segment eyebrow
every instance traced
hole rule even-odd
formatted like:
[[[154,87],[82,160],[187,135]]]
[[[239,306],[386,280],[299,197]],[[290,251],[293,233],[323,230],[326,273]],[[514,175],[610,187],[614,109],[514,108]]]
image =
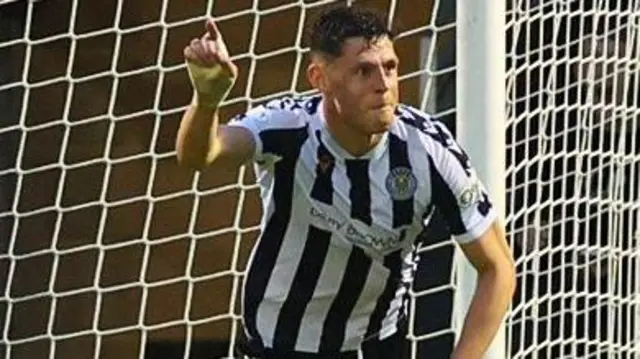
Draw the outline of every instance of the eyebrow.
[[[378,62],[377,61],[363,60],[359,60],[355,63],[354,67],[363,67],[361,66],[369,67],[373,67],[377,66]],[[387,64],[391,62],[396,63],[400,62],[398,61],[400,60],[396,57],[391,57],[382,61],[382,64]]]

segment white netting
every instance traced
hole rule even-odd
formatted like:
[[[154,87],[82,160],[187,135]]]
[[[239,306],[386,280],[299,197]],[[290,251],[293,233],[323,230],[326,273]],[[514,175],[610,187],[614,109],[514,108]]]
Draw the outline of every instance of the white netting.
[[[235,341],[239,315],[238,297],[247,256],[256,235],[260,211],[252,171],[246,168],[235,173],[206,173],[193,177],[175,166],[173,144],[179,118],[191,96],[182,58],[182,47],[201,32],[205,14],[214,14],[242,73],[222,113],[226,117],[272,97],[291,92],[305,92],[303,26],[319,9],[334,1],[254,0],[215,1],[141,0],[60,0],[11,3],[0,7],[0,209],[0,358],[101,358],[134,357],[209,358],[230,354],[228,342]],[[508,145],[509,231],[517,256],[521,284],[508,325],[509,351],[515,357],[595,357],[617,352],[626,359],[638,354],[640,301],[638,151],[637,89],[637,1],[510,1],[508,17]],[[362,2],[383,9],[399,28],[403,100],[450,122],[455,114],[454,5],[451,1],[374,0]],[[452,345],[451,306],[451,241],[436,242],[442,234],[433,234],[421,254],[423,262],[412,298],[414,357],[446,353]],[[605,24],[601,36],[590,23]]]
[[[508,160],[509,230],[518,262],[519,288],[511,317],[508,322],[510,351],[514,358],[638,358],[640,354],[640,186],[638,181],[640,172],[639,69],[639,31],[640,1],[517,1],[509,1],[507,50]]]

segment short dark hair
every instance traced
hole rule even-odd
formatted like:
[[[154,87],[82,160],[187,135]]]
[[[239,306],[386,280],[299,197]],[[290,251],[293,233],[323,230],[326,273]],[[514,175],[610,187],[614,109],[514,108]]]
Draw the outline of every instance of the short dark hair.
[[[339,57],[342,52],[342,47],[346,39],[352,37],[363,37],[368,41],[374,41],[382,37],[387,36],[392,39],[395,35],[392,29],[390,29],[382,14],[374,10],[362,7],[352,6],[341,6],[328,9],[318,16],[311,26],[308,36],[311,51],[335,57]]]

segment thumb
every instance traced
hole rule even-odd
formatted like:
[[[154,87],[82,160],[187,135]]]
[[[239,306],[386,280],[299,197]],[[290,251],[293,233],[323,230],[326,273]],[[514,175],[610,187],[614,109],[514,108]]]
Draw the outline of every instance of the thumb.
[[[224,71],[230,76],[234,78],[237,77],[238,71],[238,69],[236,65],[227,57],[226,58],[220,59],[219,60],[219,64],[221,67],[223,71]]]

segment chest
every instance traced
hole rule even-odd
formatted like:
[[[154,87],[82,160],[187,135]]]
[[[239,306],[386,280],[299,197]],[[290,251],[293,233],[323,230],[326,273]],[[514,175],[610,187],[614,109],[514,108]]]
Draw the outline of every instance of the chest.
[[[423,217],[429,206],[430,195],[428,178],[419,167],[408,164],[393,166],[386,153],[376,158],[360,159],[347,159],[339,158],[320,146],[303,146],[296,168],[295,189],[298,205],[293,208],[300,215],[303,211],[312,225],[332,232],[345,241],[383,254],[397,249],[410,238],[421,230]]]

